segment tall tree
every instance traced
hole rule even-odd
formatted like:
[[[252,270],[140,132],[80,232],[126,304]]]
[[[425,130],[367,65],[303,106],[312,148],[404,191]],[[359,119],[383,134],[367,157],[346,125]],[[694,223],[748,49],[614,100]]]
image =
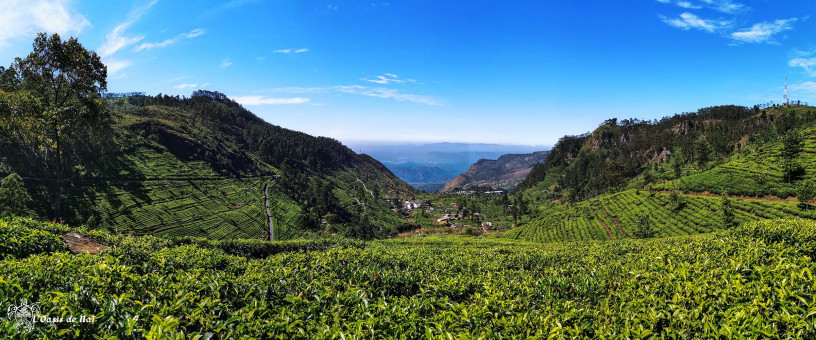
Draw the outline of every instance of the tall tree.
[[[785,169],[785,177],[788,182],[792,182],[800,167],[797,161],[799,154],[803,151],[804,145],[804,140],[802,134],[795,131],[791,131],[783,136],[782,140],[783,146],[781,152],[781,156]]]
[[[24,213],[27,204],[31,199],[24,186],[22,178],[15,173],[12,173],[0,181],[0,216],[7,215],[18,216]]]
[[[33,51],[26,58],[16,58],[12,68],[21,81],[21,93],[8,95],[0,99],[0,105],[12,106],[19,105],[0,112],[4,119],[3,132],[23,153],[28,163],[39,169],[54,181],[54,211],[57,218],[61,217],[61,193],[63,181],[72,175],[72,170],[79,162],[82,146],[94,140],[93,136],[102,133],[101,127],[105,114],[105,107],[100,98],[100,92],[106,90],[107,69],[95,52],[86,50],[75,37],[64,41],[56,33],[50,36],[40,32],[33,43]]]

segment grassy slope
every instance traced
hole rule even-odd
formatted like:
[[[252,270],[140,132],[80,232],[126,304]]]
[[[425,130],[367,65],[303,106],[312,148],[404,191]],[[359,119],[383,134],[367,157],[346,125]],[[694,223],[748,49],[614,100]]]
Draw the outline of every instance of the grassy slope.
[[[763,337],[810,338],[816,336],[812,316],[816,311],[816,293],[813,283],[816,224],[811,222],[779,221],[755,222],[727,232],[649,240],[590,241],[545,244],[469,237],[453,237],[379,241],[368,243],[341,241],[272,243],[243,241],[222,242],[119,236],[99,231],[90,233],[113,249],[99,256],[69,254],[57,235],[75,228],[21,221],[0,221],[0,252],[7,255],[0,266],[1,309],[26,299],[48,315],[95,316],[95,323],[35,327],[32,337],[87,338],[94,336],[123,338],[160,337],[189,337],[211,333],[219,338],[305,338],[474,337],[499,338],[537,337],[640,338],[655,334],[669,338]],[[9,318],[0,319],[0,337],[19,336]]]

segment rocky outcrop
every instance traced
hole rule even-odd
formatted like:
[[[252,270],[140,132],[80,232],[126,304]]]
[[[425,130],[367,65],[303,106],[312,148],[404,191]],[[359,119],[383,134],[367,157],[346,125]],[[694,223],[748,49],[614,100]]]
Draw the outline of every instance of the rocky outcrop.
[[[447,183],[441,191],[444,192],[449,192],[459,188],[464,189],[474,187],[489,187],[505,189],[509,189],[513,188],[523,181],[530,172],[535,164],[544,162],[550,151],[539,151],[528,154],[507,154],[500,157],[496,160],[490,160],[484,159],[480,160],[474,164],[466,171]]]

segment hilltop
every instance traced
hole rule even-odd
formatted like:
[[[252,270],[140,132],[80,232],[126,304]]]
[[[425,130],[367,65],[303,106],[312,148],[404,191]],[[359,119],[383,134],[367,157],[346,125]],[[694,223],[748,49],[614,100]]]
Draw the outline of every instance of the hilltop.
[[[524,180],[535,165],[546,160],[549,151],[538,151],[533,153],[523,154],[507,154],[500,156],[497,160],[481,159],[475,163],[466,171],[447,183],[440,192],[450,192],[459,189],[467,189],[473,187],[483,187],[507,189],[512,189]]]

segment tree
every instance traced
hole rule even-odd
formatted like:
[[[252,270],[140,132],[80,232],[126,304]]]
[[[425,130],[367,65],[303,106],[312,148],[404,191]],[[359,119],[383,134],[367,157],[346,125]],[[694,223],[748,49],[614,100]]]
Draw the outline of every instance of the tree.
[[[681,177],[682,173],[682,165],[680,161],[679,157],[676,157],[672,163],[672,167],[674,174],[675,179],[679,179]]]
[[[797,161],[799,154],[803,151],[804,145],[803,135],[795,131],[791,131],[783,136],[782,140],[783,146],[781,152],[781,156],[785,170],[785,177],[788,182],[792,182],[800,170],[800,166]]]
[[[669,197],[670,207],[672,211],[676,211],[682,209],[685,205],[685,203],[683,199],[677,192],[678,191],[672,191],[672,192]]]
[[[12,173],[0,181],[0,216],[7,215],[17,216],[22,215],[25,211],[27,204],[31,199],[24,186],[22,178],[15,173]]]
[[[706,165],[711,159],[711,155],[713,150],[707,139],[705,135],[701,135],[697,140],[695,144],[695,153],[697,164],[701,167]]]
[[[799,186],[797,194],[797,198],[802,205],[806,208],[810,207],[809,206],[808,202],[816,198],[816,181],[811,179],[803,181]]]
[[[94,137],[102,134],[102,126],[105,116],[105,107],[100,98],[100,92],[106,90],[107,69],[95,52],[86,50],[75,37],[63,42],[57,34],[49,36],[40,32],[33,43],[33,52],[24,58],[16,58],[12,68],[21,81],[20,92],[0,95],[0,115],[3,122],[0,128],[6,138],[16,145],[28,163],[54,181],[54,205],[55,217],[60,218],[61,190],[63,180],[70,177],[82,154],[83,147],[99,139]]]
[[[653,238],[656,234],[651,221],[646,213],[641,213],[637,216],[635,229],[632,235],[638,238],[642,239],[649,238]]]
[[[736,221],[731,200],[725,192],[722,196],[720,205],[721,209],[721,224],[723,228],[728,229],[736,225]]]

